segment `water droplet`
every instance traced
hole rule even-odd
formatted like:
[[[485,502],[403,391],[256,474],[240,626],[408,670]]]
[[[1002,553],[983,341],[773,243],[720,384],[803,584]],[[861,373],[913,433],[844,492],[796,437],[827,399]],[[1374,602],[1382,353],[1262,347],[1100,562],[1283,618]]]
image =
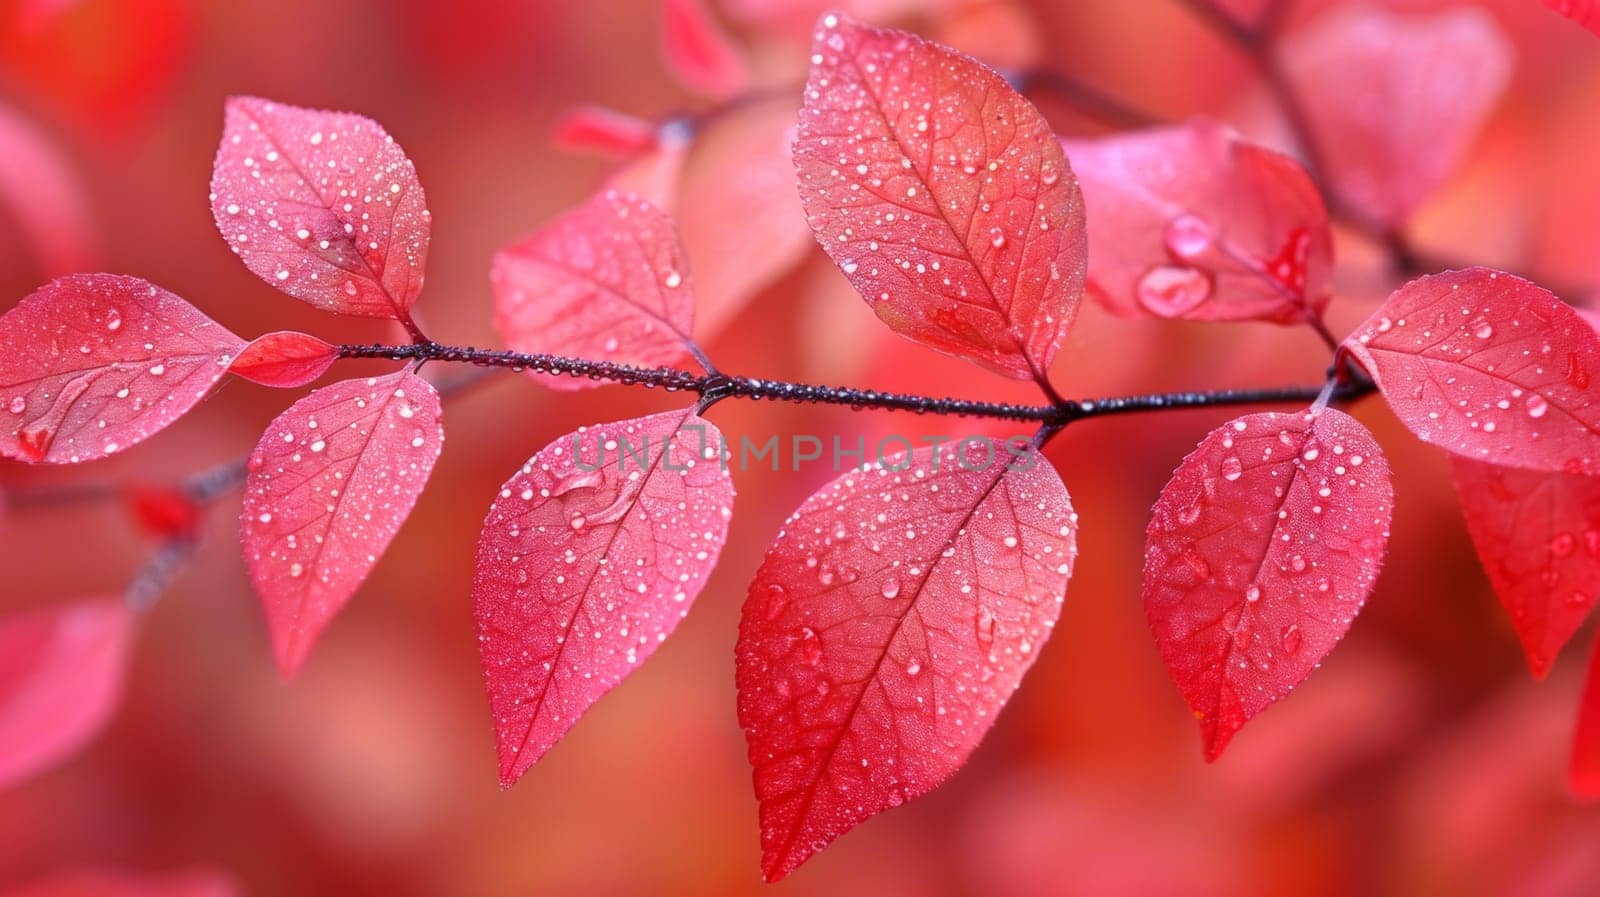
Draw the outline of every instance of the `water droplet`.
[[[1525,401],[1525,409],[1527,414],[1530,418],[1537,419],[1543,417],[1548,411],[1549,406],[1547,400],[1542,396],[1536,393],[1528,395]]]
[[[115,309],[108,313],[105,324],[108,331],[115,332],[121,328],[123,322],[120,314]]]
[[[976,638],[981,647],[987,648],[993,643],[996,618],[988,607],[980,607],[976,620]]]
[[[1147,271],[1137,284],[1136,291],[1138,300],[1148,311],[1160,317],[1171,318],[1179,317],[1196,307],[1210,296],[1212,289],[1211,277],[1206,273],[1193,267],[1161,266]]]
[[[898,580],[891,577],[883,581],[880,591],[883,597],[887,599],[895,599],[900,593],[901,587]]]
[[[25,412],[27,405],[26,397],[20,396],[13,397],[8,406],[11,413],[20,415]]]
[[[1231,482],[1240,479],[1243,472],[1242,462],[1237,456],[1229,455],[1222,460],[1219,467],[1220,472],[1223,478]]]
[[[575,514],[570,520],[570,525],[573,530],[579,530],[583,529],[587,522],[586,517],[582,514]]]
[[[1494,329],[1492,324],[1486,319],[1478,319],[1472,326],[1472,333],[1479,339],[1486,340],[1491,338],[1494,334]]]
[[[1183,214],[1172,220],[1166,230],[1164,239],[1167,249],[1179,260],[1190,261],[1203,254],[1211,248],[1214,237],[1211,227],[1201,218],[1192,214]]]
[[[806,665],[814,667],[818,666],[822,660],[823,650],[816,632],[809,627],[803,627],[799,646],[801,659]]]
[[[1551,539],[1550,550],[1553,556],[1559,559],[1569,557],[1573,552],[1576,546],[1576,540],[1571,532],[1562,532],[1557,534]]]
[[[998,249],[1005,247],[1007,240],[1005,234],[1000,228],[996,227],[990,229],[990,242],[993,247]]]
[[[1248,603],[1256,603],[1261,597],[1261,589],[1256,585],[1253,584],[1246,589],[1245,598]]]
[[[1281,642],[1283,650],[1287,653],[1292,654],[1297,653],[1302,644],[1302,636],[1299,628],[1295,623],[1283,628],[1281,635]]]
[[[765,612],[767,621],[775,621],[783,614],[788,605],[788,597],[784,588],[777,584],[772,584],[767,587],[767,596]]]
[[[913,658],[906,666],[906,672],[908,676],[916,676],[921,672],[922,668],[921,664],[917,659]]]

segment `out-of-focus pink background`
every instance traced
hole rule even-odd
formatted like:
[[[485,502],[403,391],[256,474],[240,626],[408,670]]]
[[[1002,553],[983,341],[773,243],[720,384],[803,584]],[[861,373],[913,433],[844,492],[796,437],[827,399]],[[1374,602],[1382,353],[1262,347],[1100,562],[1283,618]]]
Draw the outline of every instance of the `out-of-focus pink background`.
[[[759,884],[755,802],[734,709],[732,652],[744,587],[781,519],[829,473],[742,472],[730,546],[690,617],[642,669],[605,699],[513,790],[500,792],[468,601],[477,525],[501,481],[544,443],[579,424],[658,410],[683,399],[619,387],[559,394],[509,376],[448,403],[446,451],[410,523],[293,683],[280,682],[235,543],[236,497],[215,507],[200,556],[142,624],[124,705],[103,737],[59,767],[0,795],[0,888],[68,869],[220,870],[252,895],[769,894],[1600,894],[1600,816],[1565,795],[1563,770],[1589,632],[1580,635],[1547,683],[1533,684],[1461,526],[1441,455],[1416,443],[1376,401],[1357,407],[1395,466],[1398,506],[1389,566],[1350,636],[1296,694],[1248,726],[1219,764],[1203,764],[1193,722],[1161,666],[1138,601],[1145,513],[1175,463],[1226,411],[1115,418],[1073,429],[1051,449],[1082,517],[1081,556],[1061,624],[1020,691],[967,767],[935,793],[862,825],[777,887]],[[393,338],[381,323],[329,318],[250,276],[215,233],[205,195],[226,95],[241,93],[367,114],[383,123],[415,161],[433,212],[434,235],[420,311],[436,339],[494,346],[486,272],[494,249],[585,197],[607,174],[608,162],[551,148],[552,126],[570,105],[590,101],[648,117],[706,106],[665,71],[656,2],[199,2],[195,0],[13,0],[0,4],[0,310],[67,269],[136,273],[174,290],[241,335],[294,327],[349,342]],[[1571,285],[1600,284],[1600,41],[1531,0],[1483,4],[1516,45],[1517,73],[1465,164],[1422,210],[1414,233],[1425,246]],[[1259,105],[1253,68],[1177,4],[875,0],[857,9],[997,58],[1065,70],[1172,119],[1200,111],[1232,119]],[[818,251],[750,300],[708,348],[725,369],[753,375],[997,398],[1027,398],[1027,390],[900,341],[880,326]],[[1117,321],[1087,306],[1053,376],[1067,395],[1318,381],[1326,358],[1309,330]],[[152,547],[115,503],[0,516],[0,613],[119,591]],[[171,430],[113,460],[77,470],[0,466],[0,486],[31,489],[83,481],[164,483],[244,453],[291,396],[234,381]],[[972,432],[974,424],[727,401],[712,414],[728,435]],[[814,3],[730,0],[720,12],[766,83],[798,86]],[[1346,333],[1387,289],[1372,248],[1342,232],[1333,329]],[[1040,101],[1063,133],[1099,133],[1062,103]],[[1331,3],[1305,0],[1287,24],[1291,33]],[[720,178],[726,159],[701,165],[684,189]],[[773,209],[793,209],[793,181],[778,179]]]

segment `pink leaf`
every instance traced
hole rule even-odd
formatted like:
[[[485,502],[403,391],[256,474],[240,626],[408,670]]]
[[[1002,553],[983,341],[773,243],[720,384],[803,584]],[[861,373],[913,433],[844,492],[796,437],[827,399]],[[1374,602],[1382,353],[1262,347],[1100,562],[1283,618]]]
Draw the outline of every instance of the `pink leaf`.
[[[734,491],[729,471],[720,462],[721,433],[708,422],[687,409],[583,429],[562,437],[538,452],[505,484],[489,512],[480,539],[473,596],[483,668],[496,726],[501,783],[509,787],[555,744],[594,703],[643,662],[674,629],[704,585],[726,539]]]
[[[1086,256],[1083,198],[1055,137],[1040,113],[991,69],[955,51],[905,33],[874,28],[829,14],[818,27],[794,152],[802,202],[817,239],[883,321],[900,334],[1017,379],[1041,378],[1074,318],[1084,279]]]
[[[603,107],[588,105],[581,105],[567,111],[557,124],[553,141],[561,148],[574,151],[588,151],[608,156],[623,157],[647,150],[655,144],[657,128],[653,123]]]
[[[1146,613],[1166,667],[1199,721],[1206,759],[1215,761],[1242,725],[1289,692],[1326,658],[1364,604],[1379,573],[1389,534],[1393,495],[1388,465],[1367,429],[1345,413],[1326,408],[1319,413],[1260,413],[1243,416],[1211,432],[1182,462],[1156,502],[1147,534],[1143,593]]]
[[[40,288],[0,318],[0,455],[33,462],[70,463],[99,459],[135,445],[172,423],[203,399],[245,343],[180,298],[140,278],[103,273],[64,276]]]
[[[1317,151],[1337,194],[1383,224],[1399,225],[1451,174],[1488,116],[1511,74],[1514,51],[1489,14],[1473,7],[1402,16],[1375,7],[1339,8],[1288,41],[1283,56],[1290,80],[1306,108]]]
[[[252,272],[278,289],[328,312],[409,321],[409,309],[422,287],[431,220],[413,164],[379,124],[360,115],[297,108],[246,96],[228,100],[224,135],[215,162],[211,188],[213,216],[224,239]]]
[[[662,0],[662,36],[664,53],[670,69],[683,85],[698,92],[715,97],[731,96],[743,88],[749,80],[748,71],[737,49],[716,22],[701,0]]]
[[[693,322],[694,304],[686,259],[671,221],[649,203],[634,195],[607,189],[534,234],[496,254],[491,275],[496,307],[495,323],[510,348],[520,352],[561,354],[647,366],[667,365],[684,357]],[[601,382],[541,374],[530,374],[555,389],[583,389]]]
[[[1569,770],[1569,785],[1577,796],[1591,800],[1600,799],[1600,642],[1592,651],[1580,706]]]
[[[1590,382],[1592,374],[1600,371],[1600,337],[1574,310],[1546,290],[1523,279],[1482,267],[1420,277],[1397,290],[1343,344],[1374,378],[1394,412],[1422,440],[1468,458],[1506,466],[1573,473],[1594,472],[1600,464],[1600,408]]]
[[[1567,17],[1593,33],[1600,36],[1600,3],[1595,0],[1544,0],[1546,6]]]
[[[972,441],[900,454],[838,478],[803,502],[770,547],[745,601],[736,656],[740,721],[746,732],[760,810],[764,877],[780,880],[833,840],[869,817],[933,789],[964,764],[1030,666],[1059,615],[1076,552],[1077,519],[1059,475],[1039,454]]]
[[[102,599],[15,616],[0,621],[0,789],[12,785],[56,763],[95,737],[114,711],[119,700],[132,633],[132,617],[121,599]]]
[[[1600,594],[1600,478],[1552,472],[1504,468],[1456,457],[1453,461],[1454,478],[1473,543],[1500,600],[1509,613],[1534,677],[1544,678],[1556,656],[1586,618]]]
[[[241,518],[241,540],[245,561],[266,613],[280,670],[289,677],[299,669],[317,637],[367,576],[413,508],[442,449],[443,433],[438,393],[428,382],[407,370],[385,376],[336,382],[298,401],[270,424],[250,457]]]
[[[1114,313],[1129,317],[1156,316],[1218,321],[1255,319],[1291,324],[1320,316],[1331,295],[1332,237],[1320,193],[1301,167],[1292,159],[1239,138],[1230,128],[1203,118],[1182,125],[1096,139],[1063,142],[1084,190],[1091,247],[1088,282],[1092,294]]]
[[[58,873],[3,892],[4,897],[241,897],[242,891],[230,878],[214,872],[198,870],[170,874],[150,875],[107,869],[78,868]]]
[[[339,357],[337,348],[309,334],[293,331],[277,331],[257,338],[245,346],[229,367],[230,372],[258,384],[282,388],[292,388],[306,385],[319,378]]]

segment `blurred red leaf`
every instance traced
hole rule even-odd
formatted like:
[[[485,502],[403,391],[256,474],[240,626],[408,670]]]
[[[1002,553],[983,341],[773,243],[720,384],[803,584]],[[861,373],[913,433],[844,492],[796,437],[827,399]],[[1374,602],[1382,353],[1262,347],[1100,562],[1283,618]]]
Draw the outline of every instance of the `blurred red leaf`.
[[[0,455],[32,462],[69,463],[99,459],[135,445],[172,423],[203,399],[245,343],[180,298],[138,277],[104,274],[81,274],[58,278],[34,292],[0,318],[0,421]]]
[[[661,0],[661,11],[663,51],[670,70],[685,87],[716,98],[734,95],[748,83],[748,72],[739,51],[717,24],[710,10],[699,0]]]
[[[648,367],[674,363],[685,355],[693,324],[694,298],[689,282],[689,266],[671,220],[648,202],[636,196],[608,189],[521,241],[496,253],[491,275],[496,307],[495,324],[509,348],[520,352],[556,354],[606,360]],[[530,376],[555,389],[576,390],[605,384],[597,381],[530,372]]]
[[[1506,468],[1453,457],[1454,480],[1474,546],[1500,600],[1510,615],[1534,677],[1544,678],[1558,653],[1585,620],[1600,595],[1600,478],[1552,472]]]
[[[1544,0],[1546,6],[1571,19],[1595,34],[1600,35],[1600,4],[1593,0]]]
[[[184,70],[193,45],[199,16],[197,7],[189,0],[66,0],[54,3],[6,3],[0,16],[0,67],[9,83],[45,98],[74,118],[91,136],[127,136],[127,132],[151,120]]]
[[[1243,724],[1289,693],[1326,658],[1363,606],[1379,573],[1388,540],[1393,501],[1390,471],[1378,445],[1360,422],[1338,410],[1250,414],[1212,431],[1182,462],[1153,507],[1145,551],[1144,605],[1164,663],[1198,719],[1207,760],[1216,760]]]
[[[718,118],[696,136],[694,151],[685,161],[675,214],[687,256],[694,263],[697,329],[702,341],[712,339],[764,288],[797,265],[814,244],[795,189],[795,171],[791,157],[795,107],[788,103],[768,102]]]
[[[0,789],[40,772],[78,749],[95,736],[114,712],[120,696],[132,629],[132,616],[120,599],[98,599],[7,618],[0,622]]]
[[[1128,317],[1179,317],[1214,321],[1259,319],[1289,324],[1320,316],[1331,295],[1332,237],[1321,195],[1300,165],[1290,158],[1239,138],[1231,128],[1202,118],[1180,125],[1091,140],[1062,141],[1084,192],[1091,246],[1088,280],[1089,291],[1110,311]]]
[[[376,564],[419,498],[442,447],[443,433],[438,393],[428,382],[407,370],[385,376],[336,382],[298,401],[270,424],[248,460],[240,533],[244,557],[271,629],[278,666],[286,677],[300,668],[315,640]]]
[[[557,123],[553,139],[558,147],[571,151],[588,151],[607,156],[622,157],[649,149],[656,141],[657,126],[653,123],[604,107],[589,105],[581,105],[567,111]]]
[[[1532,282],[1483,267],[1423,276],[1396,290],[1343,344],[1377,382],[1394,413],[1421,439],[1467,458],[1508,466],[1576,474],[1595,471],[1600,463],[1600,409],[1591,386],[1591,372],[1600,372],[1600,337],[1570,306]]]
[[[130,872],[93,869],[74,869],[43,878],[26,885],[4,891],[4,897],[239,897],[243,893],[232,880],[217,873],[198,871],[159,875],[134,874]]]
[[[744,604],[736,657],[740,721],[746,732],[760,810],[764,877],[781,879],[836,838],[871,816],[935,788],[966,762],[1035,658],[1059,615],[1076,552],[1077,519],[1060,477],[1034,450],[1012,458],[988,441],[919,449],[843,475],[805,500],[769,548]]]
[[[686,614],[710,574],[726,540],[734,493],[731,476],[720,460],[722,434],[690,409],[579,429],[548,444],[504,485],[489,512],[479,541],[473,597],[483,669],[496,727],[501,783],[508,788],[548,751],[592,705],[647,659]]]
[[[1600,799],[1600,641],[1592,650],[1580,705],[1569,771],[1569,785],[1577,796],[1587,799]]]
[[[324,310],[342,314],[408,320],[410,307],[422,287],[432,221],[413,164],[379,124],[360,115],[304,109],[249,97],[234,97],[227,102],[224,133],[215,162],[211,186],[213,214],[222,237],[253,273],[280,290]]]
[[[1041,378],[1075,317],[1086,265],[1083,201],[1077,183],[1047,123],[1033,106],[991,69],[953,50],[901,32],[873,28],[829,14],[817,29],[795,151],[802,203],[818,240],[884,322],[901,334],[1013,378]]]
[[[296,331],[278,331],[258,337],[245,346],[229,367],[229,372],[261,385],[283,388],[293,388],[303,386],[317,380],[339,357],[337,348],[314,336]]]
[[[1287,74],[1304,105],[1318,154],[1337,195],[1384,224],[1399,225],[1451,174],[1487,118],[1511,74],[1514,51],[1489,14],[1477,8],[1456,8],[1429,14],[1403,15],[1372,7],[1346,7],[1335,10],[1285,42],[1283,54]]]
[[[0,105],[0,157],[6,160],[0,171],[0,217],[15,223],[17,235],[15,242],[5,239],[6,230],[0,230],[0,242],[13,245],[5,264],[27,263],[48,277],[94,267],[98,251],[98,228],[79,175],[65,154],[30,122],[4,105]]]

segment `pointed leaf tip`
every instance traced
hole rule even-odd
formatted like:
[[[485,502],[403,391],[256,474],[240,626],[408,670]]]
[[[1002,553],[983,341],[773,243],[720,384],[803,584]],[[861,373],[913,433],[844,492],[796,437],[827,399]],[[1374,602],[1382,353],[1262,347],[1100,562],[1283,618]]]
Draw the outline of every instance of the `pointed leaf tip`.
[[[1180,465],[1154,505],[1147,533],[1143,593],[1145,610],[1164,663],[1199,722],[1206,760],[1217,760],[1242,725],[1284,696],[1321,663],[1344,634],[1372,591],[1387,545],[1393,501],[1389,467],[1367,429],[1343,412],[1327,408],[1318,413],[1262,413],[1243,416],[1211,432]]]
[[[1059,475],[1038,453],[984,455],[985,446],[968,442],[921,449],[846,473],[805,500],[769,548],[743,605],[737,654],[738,716],[745,731],[760,809],[763,875],[776,882],[864,820],[934,789],[958,770],[981,741],[1037,656],[1059,615],[1076,555],[1077,518]]]
[[[590,707],[647,659],[687,613],[712,570],[726,540],[734,495],[732,479],[720,456],[723,439],[713,424],[686,409],[582,429],[561,437],[533,456],[501,489],[488,514],[479,540],[473,598],[483,672],[496,728],[501,785],[509,788],[561,738]]]
[[[442,447],[443,433],[438,392],[426,381],[408,370],[385,376],[336,382],[298,401],[271,423],[248,460],[240,532],[243,556],[267,617],[280,670],[286,678],[296,674],[316,639],[374,567],[419,498]]]

